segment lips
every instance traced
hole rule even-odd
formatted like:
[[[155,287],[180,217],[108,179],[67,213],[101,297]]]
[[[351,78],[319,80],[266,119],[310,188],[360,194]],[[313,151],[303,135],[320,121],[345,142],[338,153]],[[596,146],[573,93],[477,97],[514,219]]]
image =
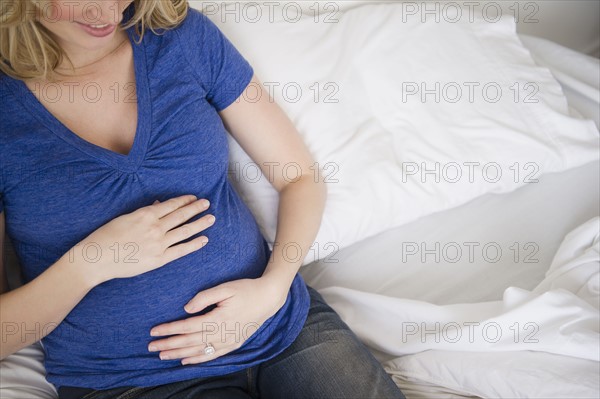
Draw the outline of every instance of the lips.
[[[111,24],[84,24],[79,22],[75,22],[85,31],[89,34],[96,37],[104,37],[112,33],[115,29],[117,25]]]

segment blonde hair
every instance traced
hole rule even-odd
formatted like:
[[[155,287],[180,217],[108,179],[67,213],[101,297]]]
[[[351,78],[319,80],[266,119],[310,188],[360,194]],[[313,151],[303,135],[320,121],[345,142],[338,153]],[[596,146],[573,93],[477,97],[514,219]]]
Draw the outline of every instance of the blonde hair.
[[[54,82],[56,78],[54,71],[66,58],[73,68],[72,62],[67,55],[51,36],[46,28],[35,19],[50,0],[0,0],[0,71],[16,79],[35,79],[40,78]],[[160,34],[157,29],[167,29],[175,27],[183,21],[187,15],[188,9],[188,0],[134,0],[135,13],[126,24],[121,25],[122,29],[126,29],[135,25],[135,31],[141,43],[146,28],[150,28],[155,34]]]

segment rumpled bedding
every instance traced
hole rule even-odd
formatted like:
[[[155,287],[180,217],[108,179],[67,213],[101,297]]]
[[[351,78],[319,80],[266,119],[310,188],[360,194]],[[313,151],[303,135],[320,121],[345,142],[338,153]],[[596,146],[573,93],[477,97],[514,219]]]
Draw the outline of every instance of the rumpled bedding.
[[[545,277],[535,288],[528,290],[516,287],[507,287],[501,300],[476,303],[437,305],[422,301],[398,298],[333,286],[319,289],[323,296],[365,343],[376,350],[396,357],[383,363],[390,374],[397,375],[399,380],[413,378],[485,397],[501,395],[531,396],[534,391],[547,397],[559,397],[565,393],[573,394],[573,385],[578,387],[578,397],[591,397],[600,390],[597,378],[590,377],[597,370],[600,359],[600,241],[600,218],[595,216],[566,235],[547,270]],[[539,375],[519,392],[512,390],[516,384],[508,384],[504,377],[499,384],[489,384],[500,376],[531,377],[532,370]],[[558,371],[556,365],[562,362],[572,370],[553,377],[539,378],[544,373],[549,375]],[[518,368],[528,369],[519,375]]]

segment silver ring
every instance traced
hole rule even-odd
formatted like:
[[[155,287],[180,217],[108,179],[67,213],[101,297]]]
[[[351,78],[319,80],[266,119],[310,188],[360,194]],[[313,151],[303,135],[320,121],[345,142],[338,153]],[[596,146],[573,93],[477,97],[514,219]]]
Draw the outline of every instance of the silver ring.
[[[211,355],[215,353],[215,349],[213,345],[211,343],[207,343],[207,345],[205,349],[204,348],[204,353],[207,355]]]

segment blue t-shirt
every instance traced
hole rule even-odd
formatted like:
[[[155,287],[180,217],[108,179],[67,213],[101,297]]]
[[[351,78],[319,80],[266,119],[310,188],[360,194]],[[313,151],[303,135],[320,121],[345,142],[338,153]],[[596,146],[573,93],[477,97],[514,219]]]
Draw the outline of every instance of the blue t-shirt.
[[[147,351],[148,343],[157,339],[149,334],[152,327],[162,323],[188,318],[183,306],[198,292],[230,280],[261,277],[270,255],[270,250],[252,214],[228,180],[228,146],[225,128],[217,112],[234,102],[250,82],[254,70],[211,20],[191,7],[186,18],[178,27],[155,34],[147,29],[140,46],[133,41],[137,37],[133,27],[126,30],[133,47],[138,110],[137,130],[133,146],[128,155],[116,153],[86,141],[69,130],[44,107],[22,81],[0,74],[1,119],[0,124],[0,210],[5,212],[6,228],[22,266],[26,283],[31,281],[89,234],[116,217],[153,203],[186,194],[209,199],[210,208],[190,221],[209,213],[216,215],[215,224],[192,238],[204,234],[210,239],[206,246],[155,270],[130,278],[110,280],[93,288],[54,330],[42,340],[48,380],[56,386],[71,386],[105,389],[121,386],[151,386],[200,377],[222,375],[252,366],[274,357],[288,347],[298,335],[306,319],[310,301],[305,282],[297,273],[283,307],[257,330],[255,326],[240,326],[240,330],[223,332],[243,337],[255,333],[237,350],[204,363],[181,366],[180,359],[160,361],[158,353]],[[131,17],[133,4],[126,10],[125,20]],[[121,246],[121,257],[131,252]]]

